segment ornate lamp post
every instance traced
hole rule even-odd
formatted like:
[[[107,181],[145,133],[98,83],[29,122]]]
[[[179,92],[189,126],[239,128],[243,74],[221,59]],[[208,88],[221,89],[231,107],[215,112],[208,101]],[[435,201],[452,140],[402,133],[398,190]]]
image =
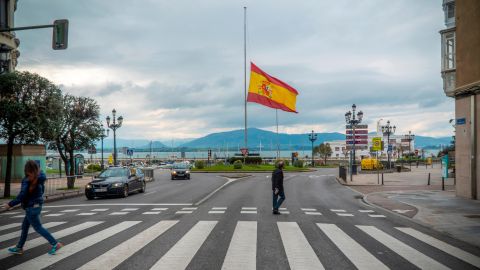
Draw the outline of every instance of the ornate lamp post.
[[[350,166],[350,179],[352,182],[352,176],[354,173],[356,174],[355,156],[356,146],[356,140],[355,131],[356,125],[357,125],[362,122],[363,117],[363,113],[364,112],[360,111],[356,114],[355,113],[356,109],[356,105],[354,103],[352,106],[352,111],[348,111],[345,115],[345,119],[351,130],[352,142],[353,142]]]
[[[103,157],[104,149],[104,143],[103,145],[104,138],[108,137],[109,135],[109,130],[102,127],[102,134],[100,135],[101,141],[101,167],[102,171],[104,168],[104,155]]]
[[[117,165],[117,158],[116,139],[116,130],[122,126],[123,118],[124,117],[120,116],[116,119],[116,111],[114,108],[112,111],[113,118],[112,116],[113,122],[114,123],[110,124],[110,116],[108,116],[106,117],[107,125],[109,128],[113,130],[114,140],[114,156],[113,154],[114,165]]]
[[[396,126],[392,126],[391,127],[390,122],[388,119],[387,124],[388,125],[382,126],[382,130],[383,136],[387,136],[387,148],[388,164],[388,168],[391,169],[391,156],[392,148],[390,144],[390,136],[394,134],[396,129]]]
[[[313,148],[314,143],[317,139],[317,133],[316,135],[312,129],[311,135],[310,133],[309,135],[309,139],[312,143],[312,167],[314,167],[314,146]]]
[[[405,134],[405,138],[408,140],[409,144],[409,165],[411,170],[411,152],[412,154],[411,147],[411,141],[414,140],[415,136],[415,135],[411,133],[411,132],[410,130],[406,136]]]

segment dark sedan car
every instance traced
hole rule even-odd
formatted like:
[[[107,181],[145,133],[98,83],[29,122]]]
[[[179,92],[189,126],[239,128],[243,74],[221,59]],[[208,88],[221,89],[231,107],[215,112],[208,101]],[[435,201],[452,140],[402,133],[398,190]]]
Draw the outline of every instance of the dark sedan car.
[[[171,180],[178,179],[176,178],[190,179],[190,167],[188,164],[180,163],[175,163],[172,168],[171,171]]]
[[[86,185],[85,192],[87,199],[94,199],[95,197],[116,196],[126,197],[133,191],[145,192],[146,185],[143,173],[141,169],[132,167],[129,168],[125,167],[110,167],[103,171],[91,182]]]

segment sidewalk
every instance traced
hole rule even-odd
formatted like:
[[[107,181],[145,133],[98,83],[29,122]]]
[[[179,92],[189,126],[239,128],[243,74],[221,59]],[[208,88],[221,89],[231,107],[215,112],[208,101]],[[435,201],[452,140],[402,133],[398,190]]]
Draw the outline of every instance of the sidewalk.
[[[378,185],[377,174],[361,174],[353,176],[353,181],[339,179],[340,183],[349,187],[363,194],[366,202],[407,217],[424,225],[480,247],[480,201],[467,199],[455,196],[455,192],[454,179],[450,178],[445,180],[445,191],[442,191],[441,180],[441,169],[438,165],[433,168],[429,168],[421,167],[417,168],[413,167],[411,172],[392,173],[384,174],[384,185],[381,185],[381,174]],[[428,177],[428,173],[430,173],[431,179],[431,185],[427,185]]]

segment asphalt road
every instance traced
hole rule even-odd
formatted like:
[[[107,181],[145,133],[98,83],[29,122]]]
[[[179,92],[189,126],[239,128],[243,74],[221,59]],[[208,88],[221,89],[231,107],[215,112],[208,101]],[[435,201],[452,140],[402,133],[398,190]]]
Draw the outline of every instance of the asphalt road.
[[[355,192],[337,183],[334,176],[336,170],[325,169],[310,173],[285,173],[286,200],[280,216],[272,215],[271,210],[272,204],[270,174],[255,174],[251,177],[235,180],[225,178],[218,174],[192,174],[192,180],[170,180],[168,171],[155,171],[155,181],[147,184],[147,191],[143,194],[132,194],[126,198],[112,198],[89,201],[81,197],[45,204],[42,220],[44,225],[66,245],[55,256],[46,255],[50,247],[32,229],[25,247],[25,255],[9,256],[5,250],[16,243],[23,214],[22,209],[0,214],[0,269],[99,269],[343,269],[476,269],[480,267],[480,249],[420,225],[405,218],[365,204]]]

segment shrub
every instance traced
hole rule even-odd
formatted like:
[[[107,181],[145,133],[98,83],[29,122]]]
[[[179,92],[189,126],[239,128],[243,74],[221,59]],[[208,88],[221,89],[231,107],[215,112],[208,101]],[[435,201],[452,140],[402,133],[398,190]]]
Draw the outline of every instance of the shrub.
[[[241,160],[237,160],[233,163],[234,169],[242,169],[243,165]]]
[[[303,168],[304,164],[302,160],[296,160],[293,164],[293,166],[299,168]]]
[[[256,165],[262,164],[262,158],[260,157],[246,157],[245,160],[245,164],[258,164]],[[235,161],[239,160],[243,162],[244,158],[242,157],[233,157],[229,158],[229,164],[234,164]]]
[[[198,160],[193,164],[195,164],[195,168],[200,169],[204,169],[205,167],[205,162],[202,160]]]
[[[281,160],[280,158],[280,160],[276,160],[274,166],[275,164],[275,168],[278,168],[278,163],[281,161],[283,161],[284,165],[284,167],[290,166],[289,165],[289,161],[287,160]]]
[[[89,164],[87,167],[88,170],[93,171],[101,171],[101,166],[98,164]]]
[[[216,164],[216,166],[221,166],[225,165],[225,162],[223,161],[218,161]]]

